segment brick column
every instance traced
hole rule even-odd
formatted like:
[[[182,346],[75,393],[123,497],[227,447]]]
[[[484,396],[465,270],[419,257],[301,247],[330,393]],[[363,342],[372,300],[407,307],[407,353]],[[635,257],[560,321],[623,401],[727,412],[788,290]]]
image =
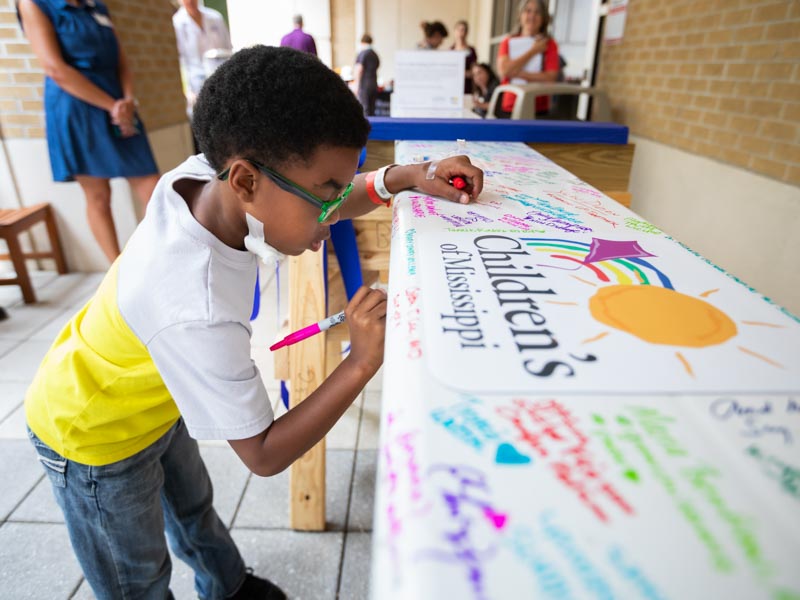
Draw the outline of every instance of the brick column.
[[[0,135],[4,138],[44,138],[43,98],[43,71],[25,39],[17,20],[13,0],[0,0]]]
[[[598,84],[608,91],[617,121],[629,125],[632,133],[687,151],[719,160],[791,184],[800,185],[800,3],[796,0],[749,0],[745,2],[719,2],[712,0],[639,0],[629,3],[623,41],[616,45],[603,45]]]

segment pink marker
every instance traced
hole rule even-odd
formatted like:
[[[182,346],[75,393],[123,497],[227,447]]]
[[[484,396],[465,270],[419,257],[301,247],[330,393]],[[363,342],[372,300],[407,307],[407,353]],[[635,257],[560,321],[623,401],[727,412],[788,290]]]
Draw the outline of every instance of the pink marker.
[[[326,318],[319,322],[305,327],[288,335],[283,339],[270,346],[270,351],[274,351],[277,349],[294,344],[327,330],[334,326],[344,322],[345,318],[345,311],[341,312]]]

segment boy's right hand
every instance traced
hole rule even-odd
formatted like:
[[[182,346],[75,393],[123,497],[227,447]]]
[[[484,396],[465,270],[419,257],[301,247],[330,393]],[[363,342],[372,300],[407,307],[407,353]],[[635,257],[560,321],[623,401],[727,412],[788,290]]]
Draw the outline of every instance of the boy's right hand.
[[[387,308],[387,295],[385,291],[362,286],[356,293],[345,309],[346,321],[349,327],[351,348],[349,355],[350,360],[374,373],[379,369],[383,362],[384,350],[385,328]]]

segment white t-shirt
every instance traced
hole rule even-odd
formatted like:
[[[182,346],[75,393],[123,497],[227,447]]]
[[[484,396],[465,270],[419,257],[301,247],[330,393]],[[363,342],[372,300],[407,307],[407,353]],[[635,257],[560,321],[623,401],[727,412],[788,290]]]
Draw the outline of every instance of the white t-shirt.
[[[232,50],[232,46],[229,33],[223,17],[218,11],[209,8],[199,7],[202,17],[203,27],[201,28],[191,17],[183,6],[173,16],[173,22],[181,65],[186,75],[188,88],[194,94],[198,94],[207,76],[203,58],[207,50],[222,49]]]
[[[149,203],[145,217],[128,242],[118,265],[117,301],[119,312],[129,328],[146,347],[162,379],[180,412],[192,437],[199,439],[243,439],[260,433],[270,425],[274,417],[267,393],[259,372],[250,355],[252,330],[248,319],[252,313],[258,261],[253,254],[228,247],[194,219],[185,201],[172,186],[179,179],[211,180],[216,174],[201,155],[191,157],[161,178]]]

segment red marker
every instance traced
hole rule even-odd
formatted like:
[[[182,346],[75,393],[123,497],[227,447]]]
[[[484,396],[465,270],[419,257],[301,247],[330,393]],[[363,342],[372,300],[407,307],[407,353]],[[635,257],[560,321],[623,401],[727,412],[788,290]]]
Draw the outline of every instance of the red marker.
[[[459,176],[452,177],[451,184],[458,190],[464,190],[467,186],[465,179]]]

